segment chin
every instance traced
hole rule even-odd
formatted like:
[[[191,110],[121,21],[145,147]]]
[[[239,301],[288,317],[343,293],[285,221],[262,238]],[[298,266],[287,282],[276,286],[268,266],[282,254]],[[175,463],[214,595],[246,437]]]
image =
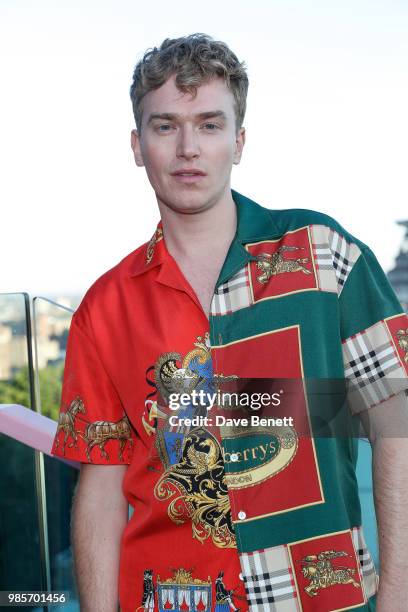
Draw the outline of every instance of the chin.
[[[187,214],[192,214],[204,211],[212,206],[212,199],[209,193],[206,195],[202,194],[187,194],[173,198],[161,198],[158,194],[158,199],[167,207],[176,212]]]

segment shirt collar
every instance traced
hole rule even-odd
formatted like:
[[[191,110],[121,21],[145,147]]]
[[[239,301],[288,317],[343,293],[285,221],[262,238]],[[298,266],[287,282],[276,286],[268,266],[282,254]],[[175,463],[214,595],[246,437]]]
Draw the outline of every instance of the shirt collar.
[[[231,194],[236,205],[237,213],[237,228],[219,276],[216,286],[224,282],[250,261],[257,260],[245,248],[244,244],[275,238],[280,236],[276,220],[277,211],[269,210],[247,197],[232,189]],[[163,236],[162,220],[160,220],[151,239],[137,250],[130,268],[130,276],[136,276],[160,265],[166,260],[168,254]]]
[[[237,208],[237,226],[236,233],[230,247],[217,281],[216,287],[225,282],[230,278],[250,261],[256,261],[256,257],[250,254],[244,245],[250,243],[279,237],[280,233],[275,219],[276,211],[269,210],[256,202],[234,190],[231,189],[231,193]]]
[[[231,193],[237,208],[237,229],[235,239],[245,244],[246,243],[254,242],[280,236],[276,218],[277,212],[266,208],[256,202],[232,189]]]

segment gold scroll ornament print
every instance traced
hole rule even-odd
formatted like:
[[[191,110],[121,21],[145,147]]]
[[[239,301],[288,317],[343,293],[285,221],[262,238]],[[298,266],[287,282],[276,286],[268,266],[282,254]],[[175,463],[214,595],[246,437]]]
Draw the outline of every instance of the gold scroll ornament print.
[[[236,543],[232,521],[221,447],[218,438],[204,427],[186,428],[175,433],[169,424],[169,417],[172,413],[167,406],[171,393],[189,393],[193,390],[209,390],[215,379],[212,369],[208,332],[203,336],[197,336],[193,349],[183,357],[180,353],[173,352],[165,353],[159,356],[154,367],[155,386],[160,399],[154,399],[148,412],[142,419],[146,430],[151,436],[154,427],[156,436],[155,447],[165,470],[155,485],[154,494],[157,500],[169,502],[167,514],[174,523],[182,524],[191,519],[193,537],[202,543],[209,538],[215,546],[222,548],[236,547]],[[192,408],[192,417],[206,412],[206,407],[199,405]]]
[[[190,518],[192,522],[193,537],[203,543],[209,536],[217,547],[224,548],[237,547],[231,517],[230,506],[220,445],[217,439],[203,429],[196,429],[191,431],[184,441],[180,460],[165,471],[156,484],[154,494],[158,500],[172,500],[168,507],[168,515],[173,522],[180,525]]]
[[[163,231],[161,227],[157,227],[156,231],[155,232],[149,242],[147,246],[146,255],[146,265],[147,265],[151,262],[154,255],[156,245],[159,241],[163,239]]]

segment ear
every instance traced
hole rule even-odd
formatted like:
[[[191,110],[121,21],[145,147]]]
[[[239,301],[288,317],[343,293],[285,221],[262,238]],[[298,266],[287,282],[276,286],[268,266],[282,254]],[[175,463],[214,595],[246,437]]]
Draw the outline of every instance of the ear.
[[[141,151],[140,144],[140,140],[138,132],[135,128],[131,132],[131,147],[133,151],[135,161],[137,166],[139,167],[143,167],[144,163]]]
[[[235,150],[233,162],[235,164],[240,164],[243,148],[245,144],[245,128],[241,127],[238,132],[237,137],[236,135]]]

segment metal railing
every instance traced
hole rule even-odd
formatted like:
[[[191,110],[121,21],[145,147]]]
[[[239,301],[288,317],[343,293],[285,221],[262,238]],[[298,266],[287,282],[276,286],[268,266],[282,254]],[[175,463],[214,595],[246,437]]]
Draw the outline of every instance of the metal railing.
[[[6,489],[0,493],[2,522],[5,532],[1,534],[0,590],[63,590],[72,592],[74,606],[67,606],[71,611],[80,609],[75,603],[75,587],[72,575],[69,542],[69,511],[78,471],[39,450],[32,431],[41,419],[55,425],[58,417],[66,341],[74,309],[44,297],[31,298],[27,293],[0,294],[0,404],[7,404],[0,413],[4,422],[8,417],[9,435],[0,434],[0,454],[5,460],[1,487]],[[24,515],[24,522],[19,530],[20,514]],[[56,606],[44,606],[41,610],[53,610]],[[10,427],[19,428],[14,436]],[[23,437],[31,434],[30,440]],[[24,432],[30,425],[31,431]],[[24,609],[32,610],[33,606]],[[46,495],[51,492],[50,499]]]

